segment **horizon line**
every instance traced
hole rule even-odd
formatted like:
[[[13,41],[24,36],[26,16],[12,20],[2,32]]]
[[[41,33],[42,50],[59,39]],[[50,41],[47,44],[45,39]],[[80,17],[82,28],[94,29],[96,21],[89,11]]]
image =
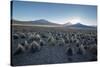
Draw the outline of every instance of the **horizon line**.
[[[55,23],[45,19],[43,19],[31,20],[21,20],[15,19],[11,19],[11,21],[15,21],[24,22],[30,22],[39,20],[43,20],[47,21],[51,23]],[[71,25],[76,24],[80,24],[90,26],[96,26],[97,28],[97,25],[90,25],[84,24],[80,22],[75,23],[71,23],[70,21],[62,24],[56,23],[55,24],[63,25],[69,23],[73,24]]]

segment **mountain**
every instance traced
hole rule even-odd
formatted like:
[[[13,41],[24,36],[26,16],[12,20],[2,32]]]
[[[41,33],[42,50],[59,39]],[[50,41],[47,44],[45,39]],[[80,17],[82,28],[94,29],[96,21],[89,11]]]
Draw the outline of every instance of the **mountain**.
[[[38,19],[40,20],[28,21],[24,21],[12,20],[12,24],[30,24],[33,25],[31,24],[36,25],[60,25],[46,20],[44,19]]]
[[[69,26],[72,27],[84,27],[82,28],[86,27],[90,27],[89,26],[81,24],[82,23],[77,23]]]
[[[75,23],[77,24],[74,24],[66,26],[67,27],[75,29],[96,29],[97,27],[85,25],[80,23]]]
[[[55,23],[54,23],[44,19],[42,19],[38,20],[32,21],[33,24],[40,25],[60,25]]]
[[[68,23],[63,24],[63,26],[68,26],[73,24],[70,22],[66,22]]]

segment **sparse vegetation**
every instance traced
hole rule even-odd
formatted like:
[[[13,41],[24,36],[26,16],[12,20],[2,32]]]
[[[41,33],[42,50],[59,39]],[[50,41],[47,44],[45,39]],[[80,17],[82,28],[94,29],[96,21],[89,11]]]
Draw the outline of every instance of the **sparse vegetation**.
[[[74,62],[76,58],[76,61],[82,61],[86,60],[87,61],[94,60],[98,59],[96,58],[97,56],[97,31],[95,30],[78,30],[62,28],[57,27],[53,28],[47,27],[48,28],[42,27],[30,27],[18,26],[14,26],[12,29],[12,42],[13,42],[12,44],[13,52],[12,56],[14,57],[13,59],[17,56],[19,56],[25,54],[26,56],[24,57],[28,56],[28,53],[29,55],[31,51],[32,56],[35,55],[35,53],[39,53],[40,57],[39,55],[38,58],[41,57],[41,59],[38,59],[42,62],[41,63],[44,62],[45,64],[47,60],[43,58],[43,56],[47,58],[51,58],[49,60],[56,56],[57,56],[54,61],[52,62],[56,62],[58,59],[57,57],[61,58],[65,58],[65,59],[57,61],[59,62],[63,62],[63,60],[65,60],[65,62]],[[61,55],[64,54],[62,55],[64,56],[60,56],[60,53],[62,54]],[[81,57],[81,59],[79,58],[77,57]],[[46,54],[47,52],[48,56]],[[15,31],[16,29],[16,33]],[[59,52],[61,51],[63,52]],[[32,58],[34,57],[30,57]],[[55,53],[52,53],[53,52]],[[42,58],[42,61],[41,60]],[[38,61],[37,62],[38,64]]]

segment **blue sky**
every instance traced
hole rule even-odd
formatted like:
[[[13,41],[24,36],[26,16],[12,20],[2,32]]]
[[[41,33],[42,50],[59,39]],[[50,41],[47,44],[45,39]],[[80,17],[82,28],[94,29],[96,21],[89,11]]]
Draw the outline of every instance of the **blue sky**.
[[[47,3],[34,2],[30,1],[32,2],[24,1],[13,1],[13,11],[12,9],[13,13],[12,18],[16,20],[27,21],[32,21],[40,19],[45,19],[52,22],[60,24],[64,24],[65,23],[70,22],[74,24],[79,22],[83,24],[90,25],[97,25],[97,7],[92,5],[93,6],[87,5],[77,5],[67,4]]]

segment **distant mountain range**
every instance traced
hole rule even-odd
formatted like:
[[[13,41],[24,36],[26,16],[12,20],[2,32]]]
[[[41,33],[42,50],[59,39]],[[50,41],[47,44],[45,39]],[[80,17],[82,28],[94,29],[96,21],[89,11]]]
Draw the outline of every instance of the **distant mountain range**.
[[[42,19],[41,19],[39,20],[32,21],[33,24],[45,25],[60,25],[55,23]]]
[[[38,19],[40,20],[30,21],[22,21],[12,20],[12,24],[20,24],[24,25],[22,24],[27,25],[27,24],[30,25],[49,25],[58,26],[66,28],[80,29],[97,29],[97,27],[95,26],[89,26],[79,23],[73,24],[69,22],[64,24],[57,24],[44,19]]]
[[[28,24],[41,25],[60,25],[52,22],[49,22],[49,21],[42,19],[38,20],[32,21],[24,21],[12,20],[12,23],[15,24]]]
[[[73,28],[76,29],[96,29],[98,27],[94,26],[90,26],[79,23],[75,23],[77,24],[74,24],[66,26],[67,27]]]

